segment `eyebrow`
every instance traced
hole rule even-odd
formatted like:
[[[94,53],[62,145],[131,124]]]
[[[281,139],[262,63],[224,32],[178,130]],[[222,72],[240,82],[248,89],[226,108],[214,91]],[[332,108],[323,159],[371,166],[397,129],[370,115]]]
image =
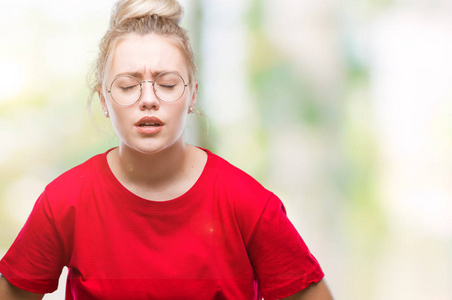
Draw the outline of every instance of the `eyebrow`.
[[[122,72],[115,75],[115,77],[117,77],[123,75],[129,75],[138,78],[143,78],[143,72],[135,71],[137,72]],[[156,71],[151,71],[150,73],[153,78],[157,77],[160,74],[164,72],[174,72],[180,75],[180,74],[178,71],[174,70],[154,70]]]

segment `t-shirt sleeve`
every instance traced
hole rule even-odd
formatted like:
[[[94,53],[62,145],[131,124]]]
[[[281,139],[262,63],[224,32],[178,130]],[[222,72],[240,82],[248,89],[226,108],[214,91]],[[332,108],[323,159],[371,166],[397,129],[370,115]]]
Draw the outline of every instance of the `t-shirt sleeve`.
[[[317,261],[311,253],[293,225],[287,217],[285,209],[281,201],[273,194],[267,203],[260,217],[247,244],[247,251],[254,268],[263,295],[265,300],[276,299],[280,299],[294,294],[307,287],[312,283],[320,281],[324,275]]]
[[[14,242],[6,254],[0,262],[0,273],[7,278],[10,283],[22,289],[32,292],[44,294],[45,293],[50,293],[56,290],[58,286],[58,282],[64,263],[64,255],[63,246],[54,221],[51,209],[44,192],[38,199],[27,221]]]

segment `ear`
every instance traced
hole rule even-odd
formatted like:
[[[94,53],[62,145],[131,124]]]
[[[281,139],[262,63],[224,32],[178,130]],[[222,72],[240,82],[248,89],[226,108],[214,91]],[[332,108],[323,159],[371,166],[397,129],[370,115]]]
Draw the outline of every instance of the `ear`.
[[[196,101],[197,101],[198,87],[198,82],[196,82],[192,96],[191,101],[189,106],[191,107],[195,107]]]
[[[108,118],[109,116],[108,107],[102,90],[102,86],[99,85],[97,88],[97,90],[101,106],[105,117]]]
[[[97,88],[97,90],[99,98],[101,105],[104,110],[107,108],[106,105],[106,101],[102,91],[102,87],[99,85]]]

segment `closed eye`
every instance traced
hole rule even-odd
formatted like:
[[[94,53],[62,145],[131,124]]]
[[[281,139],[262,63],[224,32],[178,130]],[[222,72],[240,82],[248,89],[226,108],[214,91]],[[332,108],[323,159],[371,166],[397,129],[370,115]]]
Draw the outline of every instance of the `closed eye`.
[[[131,86],[119,87],[122,89],[120,90],[127,91],[135,88],[139,85],[132,85]]]
[[[170,89],[172,89],[177,85],[168,85],[160,84],[159,87]]]

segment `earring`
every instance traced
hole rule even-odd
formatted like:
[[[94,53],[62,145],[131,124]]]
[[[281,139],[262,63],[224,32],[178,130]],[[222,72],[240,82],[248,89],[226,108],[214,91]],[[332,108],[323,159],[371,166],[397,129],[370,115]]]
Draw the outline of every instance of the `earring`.
[[[191,105],[189,108],[189,113],[193,113],[194,111],[194,109]]]
[[[109,116],[109,114],[107,110],[104,111],[104,115],[107,119]]]

